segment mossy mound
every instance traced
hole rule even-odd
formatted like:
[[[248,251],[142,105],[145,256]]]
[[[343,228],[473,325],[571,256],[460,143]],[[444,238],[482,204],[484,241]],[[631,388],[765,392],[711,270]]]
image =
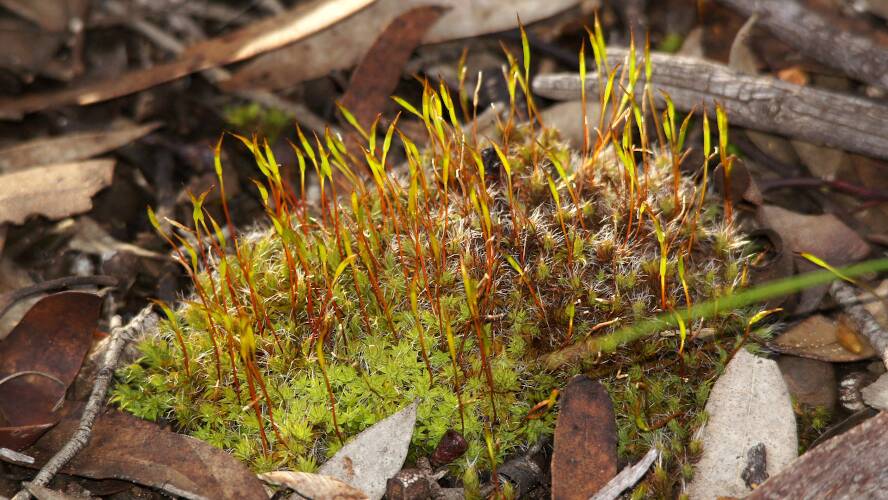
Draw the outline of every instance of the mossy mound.
[[[193,246],[183,237],[182,262],[196,280],[196,294],[170,312],[160,334],[141,343],[142,359],[120,371],[113,398],[119,406],[145,419],[169,421],[177,429],[228,450],[260,471],[284,468],[310,470],[333,454],[345,440],[418,398],[420,402],[412,452],[427,453],[449,427],[464,433],[470,449],[454,467],[501,461],[554,428],[553,392],[581,371],[604,381],[617,410],[620,456],[633,460],[655,445],[664,452],[664,464],[642,488],[671,492],[699,448],[691,434],[703,421],[702,409],[711,384],[741,336],[748,317],[737,311],[687,325],[688,338],[674,330],[556,367],[543,364],[544,357],[591,337],[605,336],[620,327],[729,292],[742,283],[742,241],[723,218],[721,203],[703,196],[691,180],[679,175],[670,147],[651,144],[643,136],[637,149],[628,131],[616,145],[606,137],[585,154],[568,149],[555,131],[538,124],[500,123],[494,143],[461,131],[448,96],[426,87],[420,117],[428,126],[427,145],[421,150],[402,134],[407,161],[397,169],[385,163],[395,126],[377,143],[374,127],[360,161],[334,135],[295,148],[302,166],[314,163],[321,179],[321,206],[310,210],[302,189],[289,190],[268,147],[242,137],[268,181],[260,190],[269,213],[270,229],[226,239],[197,199],[193,228],[177,228],[213,242]],[[705,328],[718,333],[703,343],[690,339]],[[366,183],[353,173],[360,167],[374,174]],[[333,168],[342,173],[334,184]]]

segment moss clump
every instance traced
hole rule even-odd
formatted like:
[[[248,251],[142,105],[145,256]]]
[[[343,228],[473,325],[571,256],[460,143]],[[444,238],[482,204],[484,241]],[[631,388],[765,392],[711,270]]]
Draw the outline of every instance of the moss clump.
[[[180,260],[196,282],[195,294],[169,313],[159,335],[141,343],[142,359],[120,371],[113,401],[140,417],[171,422],[175,428],[230,451],[260,471],[286,467],[309,471],[334,453],[346,439],[418,398],[420,403],[412,451],[427,453],[449,427],[464,433],[470,449],[454,467],[491,465],[554,429],[553,392],[580,371],[602,379],[611,393],[618,416],[620,455],[633,460],[655,445],[665,453],[664,471],[651,477],[645,491],[672,491],[695,453],[690,438],[700,422],[709,387],[742,334],[748,317],[741,311],[686,325],[689,336],[710,327],[719,333],[706,342],[694,343],[681,332],[668,332],[555,367],[542,359],[635,321],[731,291],[742,279],[741,241],[723,217],[720,205],[703,197],[690,180],[678,174],[676,138],[656,146],[632,120],[632,104],[611,102],[613,113],[629,118],[619,141],[607,134],[585,152],[573,151],[538,120],[531,102],[531,121],[519,124],[513,111],[486,140],[462,130],[450,95],[426,85],[420,110],[404,105],[426,125],[428,136],[422,149],[391,124],[384,138],[358,127],[368,141],[360,159],[333,134],[311,142],[303,136],[296,150],[301,171],[313,164],[320,179],[321,202],[314,211],[306,201],[304,184],[291,191],[267,145],[241,137],[268,182],[258,185],[271,222],[269,229],[227,239],[196,198],[193,226],[163,236],[184,247]],[[407,157],[399,167],[388,166],[389,148],[397,132]],[[509,78],[520,88],[525,81],[513,58]],[[373,174],[367,182],[355,173],[360,168]],[[211,235],[211,243],[189,244]]]

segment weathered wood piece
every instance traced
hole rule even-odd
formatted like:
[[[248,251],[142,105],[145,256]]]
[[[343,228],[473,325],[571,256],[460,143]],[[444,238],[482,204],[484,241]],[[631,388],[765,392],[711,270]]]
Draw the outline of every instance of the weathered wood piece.
[[[888,442],[888,412],[881,413],[845,433],[830,440],[805,453],[779,474],[771,478],[753,491],[745,500],[799,498],[861,499],[868,498],[883,498],[888,488]]]
[[[747,75],[724,65],[693,58],[661,54],[651,54],[653,69],[651,84],[654,96],[662,104],[662,92],[668,93],[679,110],[688,111],[703,104],[708,113],[713,113],[716,101],[724,106],[732,124],[791,137],[820,145],[837,148],[888,160],[888,129],[885,125],[888,114],[888,106],[865,99],[839,93],[799,86],[770,77]],[[558,100],[580,99],[580,81],[579,74],[542,74],[533,80],[533,90],[537,95]],[[608,59],[612,64],[623,63],[629,54],[626,49],[607,49]],[[588,74],[586,80],[587,95],[597,95],[599,82],[596,74]],[[644,86],[644,71],[636,88],[636,96],[640,99]],[[639,64],[643,64],[639,53]]]
[[[888,50],[868,37],[841,29],[828,19],[809,9],[796,0],[758,0],[754,2],[747,0],[719,0],[719,2],[747,16],[758,15],[757,24],[765,27],[777,38],[798,50],[804,55],[823,64],[840,70],[848,76],[879,87],[888,88]]]

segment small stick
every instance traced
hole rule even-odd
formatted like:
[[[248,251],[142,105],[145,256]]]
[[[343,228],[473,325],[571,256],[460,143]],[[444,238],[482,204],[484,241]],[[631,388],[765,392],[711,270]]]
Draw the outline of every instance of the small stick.
[[[651,82],[645,82],[643,74],[636,86],[636,99],[641,99],[645,83],[651,83],[658,106],[664,104],[660,91],[670,94],[676,108],[682,111],[689,111],[702,104],[711,112],[716,102],[724,107],[732,123],[752,129],[775,133],[817,144],[846,150],[877,158],[888,159],[888,131],[884,126],[884,116],[888,115],[888,106],[882,103],[842,93],[797,85],[767,76],[748,75],[724,65],[689,57],[655,53],[651,53],[652,73]],[[558,100],[575,100],[580,98],[580,77],[577,73],[540,75],[533,80],[533,92],[540,96]],[[607,55],[609,60],[621,62],[626,60],[629,52],[624,49],[608,48]],[[586,77],[586,95],[597,95],[599,79],[591,74]],[[638,56],[637,64],[644,66],[643,60]]]
[[[105,354],[102,366],[97,375],[92,392],[83,410],[79,426],[69,441],[42,468],[30,484],[38,486],[46,486],[59,470],[73,458],[79,451],[85,447],[90,437],[94,423],[103,407],[107,391],[115,368],[125,345],[143,331],[147,323],[154,317],[152,313],[152,305],[144,308],[123,327],[117,327],[112,330],[109,345]],[[26,500],[31,498],[31,493],[24,488],[14,496],[12,500]]]
[[[839,280],[833,283],[830,288],[830,294],[857,326],[861,334],[867,338],[884,363],[888,368],[888,333],[861,303],[857,296],[854,288],[843,281]]]
[[[634,465],[626,467],[622,470],[600,490],[588,500],[613,500],[619,497],[622,492],[636,484],[647,472],[651,465],[658,457],[659,453],[656,447],[650,449],[644,457],[639,462]]]
[[[759,23],[777,38],[814,60],[840,70],[848,76],[882,88],[888,88],[888,50],[870,36],[863,35],[840,28],[835,22],[806,7],[804,3],[796,0],[758,0],[754,2],[747,0],[719,0],[719,2],[747,16],[758,15]]]

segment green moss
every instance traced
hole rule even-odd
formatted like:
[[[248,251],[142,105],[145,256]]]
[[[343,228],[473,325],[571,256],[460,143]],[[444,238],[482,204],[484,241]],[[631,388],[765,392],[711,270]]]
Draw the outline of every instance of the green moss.
[[[556,130],[509,121],[493,136],[508,165],[496,174],[480,161],[490,142],[473,140],[444,119],[439,94],[427,87],[424,101],[429,134],[424,150],[407,143],[408,162],[398,169],[384,163],[387,141],[371,136],[363,162],[353,158],[335,136],[324,137],[329,146],[319,149],[305,140],[296,150],[301,162],[318,168],[324,203],[310,211],[302,197],[287,190],[268,147],[242,138],[268,181],[265,197],[271,228],[237,238],[237,257],[222,251],[230,241],[188,250],[198,263],[182,258],[198,284],[193,297],[179,305],[157,335],[140,343],[142,359],[120,371],[112,400],[120,407],[146,419],[163,421],[232,453],[258,471],[283,468],[311,471],[342,446],[342,442],[416,399],[420,401],[411,454],[428,453],[448,428],[464,433],[470,448],[455,465],[469,486],[475,467],[490,467],[485,431],[492,436],[493,460],[500,462],[554,429],[555,411],[528,413],[579,372],[602,380],[614,400],[621,458],[634,461],[655,445],[663,452],[663,463],[633,495],[671,493],[699,451],[690,439],[705,419],[702,408],[711,386],[744,329],[746,314],[729,314],[688,325],[691,334],[708,327],[720,333],[705,343],[688,342],[679,354],[680,336],[670,331],[555,370],[545,370],[540,358],[592,336],[605,335],[626,324],[687,305],[675,262],[682,253],[690,298],[696,303],[737,287],[744,262],[741,238],[721,220],[719,202],[706,200],[699,212],[676,209],[675,199],[697,203],[696,190],[687,178],[673,179],[668,154],[654,144],[644,175],[629,176],[612,144],[601,144],[596,157],[584,159],[559,139]],[[372,170],[372,181],[351,181],[354,194],[332,193],[332,163],[350,179],[358,168]],[[195,215],[195,236],[212,235],[215,222]],[[660,277],[662,255],[666,274]]]

